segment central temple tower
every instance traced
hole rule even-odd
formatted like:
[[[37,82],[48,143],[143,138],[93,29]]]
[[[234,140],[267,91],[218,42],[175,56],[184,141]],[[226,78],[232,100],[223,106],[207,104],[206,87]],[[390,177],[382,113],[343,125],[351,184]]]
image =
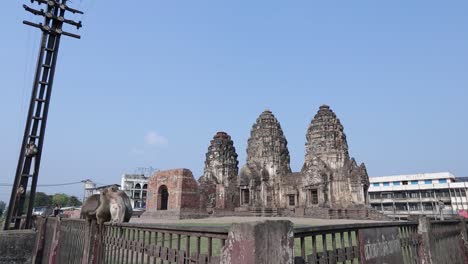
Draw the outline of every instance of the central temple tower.
[[[369,181],[366,169],[364,164],[358,166],[353,158],[349,157],[347,140],[343,131],[343,127],[336,115],[327,105],[322,105],[311,122],[307,131],[305,148],[306,152],[304,164],[301,172],[303,175],[303,185],[308,191],[307,200],[313,201],[305,204],[316,204],[320,206],[340,208],[345,208],[364,205],[367,203],[367,192]]]
[[[280,185],[280,179],[282,175],[291,173],[289,152],[287,146],[287,141],[285,137],[280,124],[271,111],[266,110],[260,114],[252,127],[247,148],[247,163],[241,170],[240,175],[241,197],[242,204],[257,207],[274,207],[278,206],[278,200]]]

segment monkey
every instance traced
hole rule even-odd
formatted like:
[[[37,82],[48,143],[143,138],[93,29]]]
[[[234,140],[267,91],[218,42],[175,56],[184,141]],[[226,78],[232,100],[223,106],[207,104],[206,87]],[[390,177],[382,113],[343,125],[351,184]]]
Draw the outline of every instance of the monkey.
[[[90,223],[95,219],[100,226],[105,222],[111,220],[110,205],[109,206],[110,201],[108,197],[110,195],[108,194],[109,190],[105,188],[100,194],[96,194],[89,196],[82,206],[80,217],[86,219]]]
[[[115,194],[114,193],[110,199],[110,209],[111,219],[112,223],[120,223],[124,222],[125,212],[125,205],[123,201],[122,197],[119,196]]]
[[[122,208],[120,204],[118,203],[116,199],[112,199],[110,200],[110,204],[111,222],[114,223],[121,222],[120,220],[121,216],[123,216],[122,212]],[[123,219],[122,220],[123,222]]]
[[[26,147],[25,154],[27,157],[32,157],[38,154],[38,149],[34,142],[32,141],[33,142],[29,142],[28,146]]]
[[[122,211],[122,215],[118,216],[119,222],[129,222],[133,212],[133,210],[130,199],[127,194],[123,191],[118,189],[118,185],[114,185],[110,187],[109,186],[108,198],[111,199],[115,199],[115,202],[121,205],[120,207]],[[114,222],[117,222],[114,220],[113,218]]]
[[[112,192],[109,188],[105,188],[107,189],[102,190],[99,196],[99,205],[95,212],[98,225],[101,226],[106,222],[110,221],[111,219],[110,204],[110,199],[112,195],[109,193]]]
[[[90,196],[89,196],[83,204],[81,208],[80,218],[85,219],[91,224],[92,220],[97,220],[96,217],[96,211],[100,204],[100,194],[94,194]]]
[[[111,221],[115,223],[129,222],[133,212],[130,199],[124,191],[119,190],[117,186],[115,185],[105,189],[99,194],[90,195],[84,203],[81,210],[81,218],[87,219],[90,224],[95,219],[100,227],[105,222]]]

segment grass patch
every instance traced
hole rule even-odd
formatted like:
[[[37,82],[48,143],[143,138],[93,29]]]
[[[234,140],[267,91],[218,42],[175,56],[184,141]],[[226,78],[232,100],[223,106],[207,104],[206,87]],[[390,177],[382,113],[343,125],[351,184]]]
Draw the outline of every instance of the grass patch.
[[[168,234],[166,233],[144,231],[135,229],[125,229],[121,236],[115,233],[110,236],[117,236],[130,241],[143,241],[145,245],[148,244],[155,244],[170,248],[180,249],[187,251],[187,246],[188,246],[190,253],[198,253],[209,255],[209,238],[205,237],[201,237],[191,236],[189,241],[187,241],[187,235]],[[314,236],[315,243],[310,236],[303,239],[304,243],[301,248],[301,238],[295,238],[294,249],[295,256],[301,256],[301,252],[304,251],[306,256],[315,252],[317,253],[322,252],[326,249],[331,250],[335,248],[343,248],[357,245],[356,239],[356,235],[353,231],[350,237],[348,233],[343,233],[343,238],[341,233],[336,233],[333,238],[332,234]],[[220,255],[222,244],[222,239],[212,238],[211,241],[211,253],[214,257]],[[216,225],[205,223],[191,223],[189,224],[179,224],[176,226],[222,226],[229,227],[229,224],[214,224]],[[114,232],[118,232],[117,228]]]

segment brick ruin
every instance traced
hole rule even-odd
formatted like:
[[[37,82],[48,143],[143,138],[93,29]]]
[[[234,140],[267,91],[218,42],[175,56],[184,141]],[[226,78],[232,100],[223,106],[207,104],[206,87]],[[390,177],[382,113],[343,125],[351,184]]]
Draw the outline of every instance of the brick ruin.
[[[148,185],[148,190],[146,211],[141,217],[171,218],[173,219],[194,218],[199,218],[208,216],[200,206],[200,193],[198,184],[194,178],[192,172],[187,169],[171,169],[173,170],[160,171],[156,172],[149,180]]]
[[[196,217],[221,212],[233,215],[241,215],[247,212],[261,212],[257,215],[265,215],[266,211],[273,215],[287,215],[325,217],[335,214],[339,218],[352,217],[361,218],[363,212],[355,210],[365,210],[364,217],[369,217],[368,209],[367,192],[369,185],[369,178],[364,164],[358,165],[354,159],[349,156],[346,137],[339,119],[329,106],[322,105],[308,127],[305,146],[306,152],[303,166],[300,172],[292,172],[290,166],[290,157],[287,145],[287,141],[280,124],[271,111],[265,110],[253,124],[248,142],[246,163],[239,172],[236,150],[230,136],[224,132],[218,132],[211,141],[206,154],[204,173],[197,183],[189,170],[185,169],[157,172],[149,181],[147,210],[154,216],[163,214],[166,209],[181,218]],[[161,188],[166,188],[170,202],[166,201]],[[161,206],[161,202],[167,203],[167,207]]]

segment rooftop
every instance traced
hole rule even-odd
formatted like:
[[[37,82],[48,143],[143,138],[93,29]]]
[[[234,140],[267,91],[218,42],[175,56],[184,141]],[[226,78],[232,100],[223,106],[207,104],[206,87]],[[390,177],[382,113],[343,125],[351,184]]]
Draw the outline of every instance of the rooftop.
[[[142,174],[123,174],[122,177],[124,179],[131,179],[146,180],[149,178]]]
[[[371,176],[369,177],[370,183],[386,182],[401,181],[415,180],[444,179],[456,179],[456,176],[449,172],[438,172],[436,173],[430,173],[408,174],[403,175],[383,176]]]

